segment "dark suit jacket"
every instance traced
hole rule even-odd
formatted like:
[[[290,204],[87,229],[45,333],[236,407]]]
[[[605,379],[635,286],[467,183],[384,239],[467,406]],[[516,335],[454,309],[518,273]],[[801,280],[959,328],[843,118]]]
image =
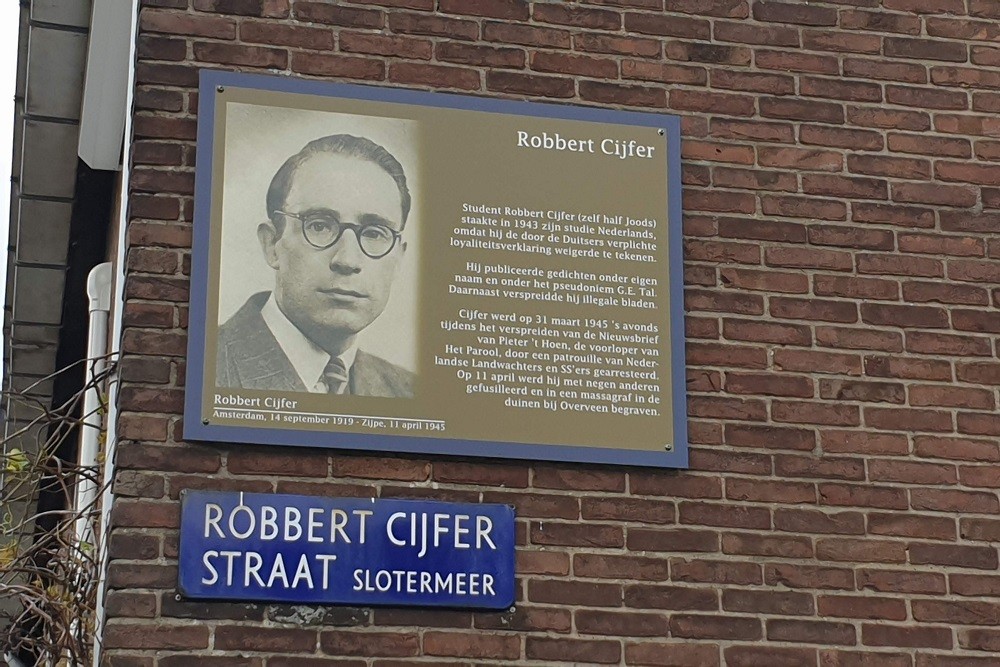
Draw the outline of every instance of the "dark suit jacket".
[[[216,386],[294,392],[308,391],[262,317],[261,310],[271,294],[265,292],[253,295],[234,315],[219,328],[217,357]],[[349,391],[351,395],[412,398],[414,374],[381,358],[359,350],[350,372]]]

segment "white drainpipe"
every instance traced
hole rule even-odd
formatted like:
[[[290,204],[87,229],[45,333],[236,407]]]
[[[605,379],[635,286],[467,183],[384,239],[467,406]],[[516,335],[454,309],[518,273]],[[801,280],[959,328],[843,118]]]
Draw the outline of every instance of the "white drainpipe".
[[[76,511],[82,513],[76,518],[75,531],[78,543],[89,544],[92,549],[95,543],[91,513],[86,511],[94,505],[97,495],[99,477],[96,473],[100,448],[100,437],[103,427],[103,415],[101,394],[104,388],[103,383],[97,380],[102,377],[107,366],[107,341],[109,312],[111,307],[112,283],[112,263],[106,262],[94,267],[88,275],[87,290],[89,302],[89,323],[85,381],[87,388],[84,396],[83,413],[78,462],[82,469],[94,472],[78,480],[76,488]]]

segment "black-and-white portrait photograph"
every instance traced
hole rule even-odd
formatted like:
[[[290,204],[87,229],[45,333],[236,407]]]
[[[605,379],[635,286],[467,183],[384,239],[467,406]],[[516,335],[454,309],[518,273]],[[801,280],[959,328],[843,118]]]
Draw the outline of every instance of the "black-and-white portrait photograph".
[[[417,262],[419,247],[416,197],[420,193],[415,121],[237,103],[229,103],[226,114],[216,373],[216,387],[387,397],[412,398],[415,384],[418,303]]]

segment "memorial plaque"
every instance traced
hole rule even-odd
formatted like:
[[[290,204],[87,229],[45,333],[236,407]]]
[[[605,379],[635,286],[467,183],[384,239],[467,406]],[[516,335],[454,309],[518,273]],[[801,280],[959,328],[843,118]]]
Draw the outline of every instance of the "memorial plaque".
[[[435,454],[679,467],[687,463],[683,341],[679,121],[673,116],[204,71],[200,97],[190,336],[185,437],[192,439]]]

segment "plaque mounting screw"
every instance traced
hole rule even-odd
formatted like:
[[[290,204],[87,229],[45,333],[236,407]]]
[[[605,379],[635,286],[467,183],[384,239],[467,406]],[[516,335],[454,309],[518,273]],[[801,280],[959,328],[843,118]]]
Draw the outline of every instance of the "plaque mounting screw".
[[[508,610],[509,613],[515,613],[516,611],[516,606],[511,606]]]
[[[221,85],[220,85],[218,86],[217,87],[217,92],[221,93],[225,91],[225,87]]]
[[[180,593],[176,593],[174,597],[175,601],[179,602],[183,599]]]
[[[663,129],[658,129],[657,131],[660,136],[663,136],[665,133]],[[221,88],[220,86],[220,90],[221,92]]]
[[[668,443],[669,444],[664,445],[664,446],[665,451],[669,451],[667,452],[673,451],[674,447],[673,445]]]

